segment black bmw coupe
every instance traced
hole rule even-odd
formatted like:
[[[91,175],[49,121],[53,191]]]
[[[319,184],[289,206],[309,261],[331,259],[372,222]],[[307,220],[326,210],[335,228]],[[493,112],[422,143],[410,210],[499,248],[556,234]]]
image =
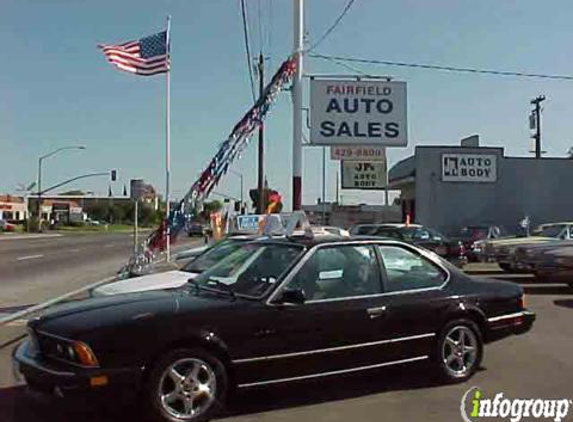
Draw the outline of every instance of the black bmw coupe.
[[[102,391],[138,391],[143,402],[159,421],[207,421],[221,408],[232,390],[368,371],[381,367],[427,361],[446,382],[463,381],[472,376],[481,363],[484,344],[514,334],[524,333],[532,327],[535,315],[524,307],[523,290],[517,284],[473,280],[433,253],[413,245],[393,240],[324,236],[312,238],[295,237],[248,242],[179,289],[121,295],[62,305],[29,322],[30,337],[14,350],[14,363],[31,388],[66,397],[79,393]]]

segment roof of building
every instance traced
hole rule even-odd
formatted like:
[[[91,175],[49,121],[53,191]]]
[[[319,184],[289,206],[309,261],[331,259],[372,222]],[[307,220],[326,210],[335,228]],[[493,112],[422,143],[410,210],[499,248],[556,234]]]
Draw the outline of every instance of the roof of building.
[[[388,175],[388,179],[389,183],[415,176],[415,156],[412,156],[400,161],[393,166],[389,171]]]
[[[21,197],[7,194],[3,195],[0,195],[0,202],[11,203],[23,203],[24,201],[25,200]]]

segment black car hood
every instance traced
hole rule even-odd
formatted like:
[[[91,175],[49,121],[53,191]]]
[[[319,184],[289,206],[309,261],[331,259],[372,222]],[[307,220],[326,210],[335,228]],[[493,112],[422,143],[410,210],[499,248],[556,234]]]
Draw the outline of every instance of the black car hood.
[[[196,295],[185,290],[168,290],[126,294],[83,300],[57,306],[35,319],[30,321],[29,326],[36,330],[59,336],[81,340],[82,333],[96,331],[103,328],[115,329],[125,325],[134,325],[145,321],[156,320],[166,315],[172,316],[181,313],[191,313],[236,306],[237,302],[244,302],[240,299],[233,300],[225,295],[206,293]]]

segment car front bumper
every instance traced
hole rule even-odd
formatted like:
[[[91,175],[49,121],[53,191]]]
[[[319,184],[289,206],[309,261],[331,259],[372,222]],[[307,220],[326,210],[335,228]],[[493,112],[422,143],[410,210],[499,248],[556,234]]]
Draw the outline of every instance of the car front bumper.
[[[45,360],[28,339],[14,349],[12,357],[16,376],[22,375],[31,389],[44,393],[55,395],[60,397],[73,396],[78,394],[103,393],[112,391],[125,390],[135,391],[139,389],[143,371],[139,368],[86,368],[60,362],[56,362]]]

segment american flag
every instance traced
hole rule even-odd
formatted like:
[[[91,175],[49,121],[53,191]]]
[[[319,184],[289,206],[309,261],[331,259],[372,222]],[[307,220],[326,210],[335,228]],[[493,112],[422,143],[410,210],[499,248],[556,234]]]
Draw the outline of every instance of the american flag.
[[[167,30],[159,33],[136,40],[117,45],[111,45],[103,44],[98,46],[104,54],[108,62],[121,70],[143,76],[148,76],[168,72],[170,68],[170,62],[167,35]]]

